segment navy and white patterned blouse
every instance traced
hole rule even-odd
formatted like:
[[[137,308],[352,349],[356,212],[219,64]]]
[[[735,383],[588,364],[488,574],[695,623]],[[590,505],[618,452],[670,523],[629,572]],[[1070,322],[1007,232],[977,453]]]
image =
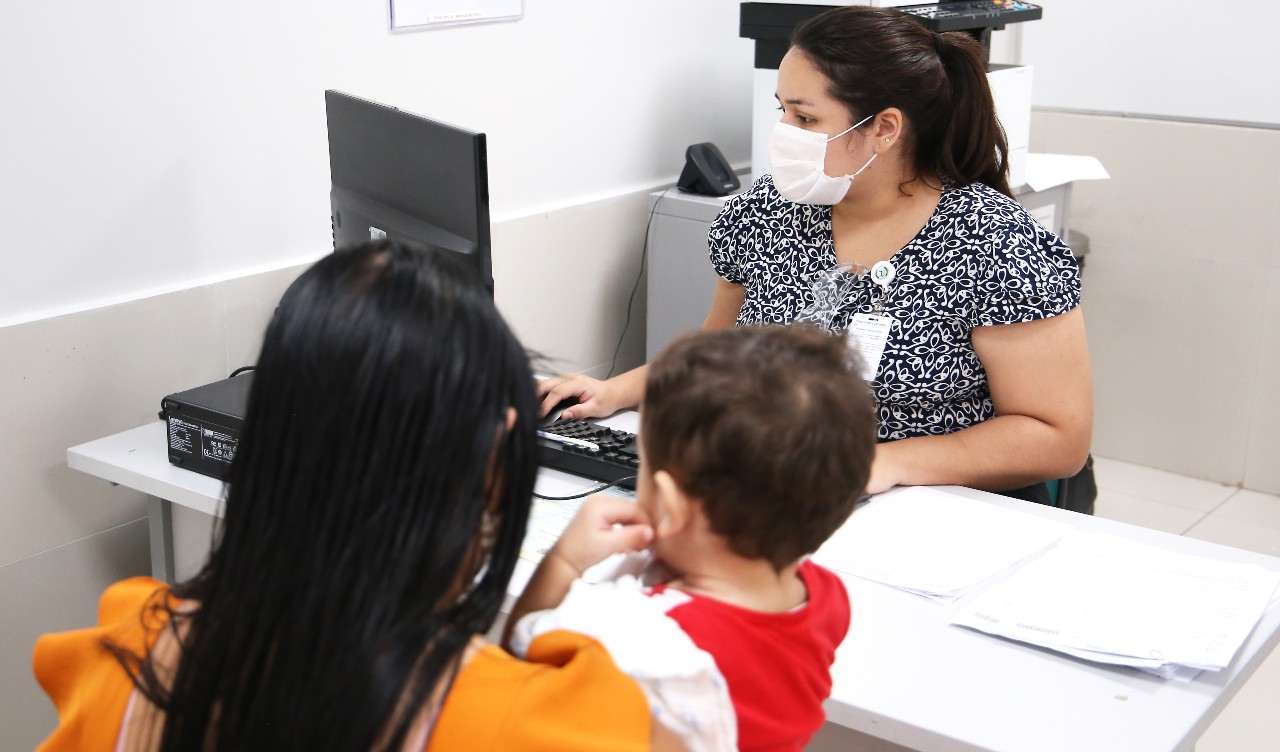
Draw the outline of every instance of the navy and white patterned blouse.
[[[1080,305],[1079,266],[1071,251],[1057,236],[1041,227],[1016,201],[981,183],[958,188],[946,184],[938,205],[923,229],[890,259],[896,272],[885,297],[883,313],[895,319],[872,389],[877,403],[880,441],[950,433],[993,417],[994,411],[985,371],[971,343],[973,327],[1032,321],[1061,314]],[[711,264],[722,278],[747,288],[737,324],[790,324],[812,302],[811,276],[836,266],[829,206],[795,204],[782,198],[766,173],[745,193],[730,199],[709,230]],[[880,295],[875,285],[864,275],[830,323],[833,331],[844,331],[855,313],[872,313]]]

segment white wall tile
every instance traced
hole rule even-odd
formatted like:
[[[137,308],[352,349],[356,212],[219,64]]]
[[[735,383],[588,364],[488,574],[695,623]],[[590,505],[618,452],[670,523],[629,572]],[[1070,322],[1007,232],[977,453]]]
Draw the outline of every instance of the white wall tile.
[[[1151,499],[1103,488],[1100,480],[1099,494],[1095,502],[1095,516],[1124,523],[1175,534],[1182,534],[1204,517],[1205,513],[1183,507],[1163,503]]]
[[[1095,475],[1100,491],[1116,492],[1204,513],[1212,511],[1238,491],[1236,487],[1180,475],[1166,471],[1119,461],[1104,457],[1095,456]]]
[[[1096,391],[1095,452],[1108,456],[1233,485],[1246,480],[1255,487],[1280,483],[1280,473],[1269,460],[1280,450],[1280,415],[1274,375],[1280,362],[1272,323],[1280,286],[1274,280],[1280,247],[1280,131],[1129,118],[1036,111],[1033,115],[1032,150],[1097,155],[1113,176],[1111,180],[1079,182],[1072,189],[1071,225],[1090,237],[1091,248],[1084,279],[1084,296]]]
[[[628,196],[494,224],[492,241],[496,304],[525,346],[547,357],[547,371],[584,370],[602,377],[607,371],[627,319],[628,301],[642,271],[641,259],[646,225],[649,219],[649,189]],[[640,278],[619,358],[619,372],[643,362],[646,309],[644,280]]]
[[[1270,528],[1274,533],[1278,541],[1280,541],[1280,496],[1247,490],[1240,490],[1235,493],[1212,513],[1216,517],[1243,522],[1262,527]]]
[[[57,718],[54,708],[35,680],[31,668],[32,652],[36,638],[41,634],[88,627],[95,624],[98,600],[103,590],[114,581],[151,572],[147,555],[147,521],[137,520],[0,567],[0,602],[3,606],[3,616],[0,620],[0,750],[31,750],[55,727]]]
[[[1280,529],[1262,526],[1253,523],[1225,517],[1215,513],[1205,517],[1183,534],[1187,537],[1276,557],[1280,555]]]
[[[1245,487],[1274,494],[1280,494],[1280,267],[1267,270],[1264,277],[1266,281],[1266,305],[1265,320],[1260,337],[1259,363],[1257,367],[1258,383],[1252,401],[1254,408],[1249,434],[1249,442],[1244,481]],[[1275,220],[1280,235],[1280,215]]]
[[[224,299],[224,318],[227,375],[239,367],[254,365],[257,360],[265,330],[280,299],[286,289],[311,264],[304,264],[261,274],[230,280],[219,286]]]
[[[1255,266],[1280,264],[1280,131],[1122,117],[1034,111],[1031,132],[1031,151],[1094,155],[1099,158],[1112,176],[1109,180],[1077,182],[1072,188],[1071,225],[1103,241],[1117,252],[1137,252],[1202,260],[1221,273],[1217,283],[1229,287]]]
[[[1234,485],[1243,479],[1258,376],[1256,371],[1265,285],[1257,275],[1237,280],[1229,287],[1206,284],[1203,262],[1179,257],[1158,258],[1152,255],[1119,251],[1095,238],[1085,273],[1085,311],[1094,377],[1095,414],[1093,450],[1100,455]]]
[[[0,371],[0,424],[5,428],[5,450],[0,453],[0,477],[5,478],[5,493],[0,496],[0,565],[135,519],[143,515],[142,498],[66,467],[66,448],[154,420],[164,395],[211,381],[225,374],[221,295],[211,288],[199,288],[122,305],[0,329],[0,359],[8,365]]]

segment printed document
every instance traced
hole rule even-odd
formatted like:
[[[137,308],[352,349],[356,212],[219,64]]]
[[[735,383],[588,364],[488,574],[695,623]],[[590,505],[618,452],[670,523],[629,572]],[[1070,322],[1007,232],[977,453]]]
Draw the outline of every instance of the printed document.
[[[1214,671],[1227,666],[1272,601],[1280,582],[1280,573],[1250,564],[1241,564],[1174,552],[1101,533],[1072,532],[1055,547],[977,597],[958,612],[951,623],[1068,653],[1095,661],[1137,666],[1166,676],[1180,667]]]
[[[855,511],[847,523],[812,556],[816,562],[831,569],[881,583],[938,600],[954,600],[979,583],[1003,571],[1048,546],[1074,527],[1069,524],[956,496],[926,487],[906,487],[878,497]]]

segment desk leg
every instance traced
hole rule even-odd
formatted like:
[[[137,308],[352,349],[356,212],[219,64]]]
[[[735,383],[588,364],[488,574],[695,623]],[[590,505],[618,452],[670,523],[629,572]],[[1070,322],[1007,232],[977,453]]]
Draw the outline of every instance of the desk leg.
[[[150,547],[153,577],[168,584],[174,584],[174,564],[172,510],[171,502],[155,496],[148,496],[148,512]]]

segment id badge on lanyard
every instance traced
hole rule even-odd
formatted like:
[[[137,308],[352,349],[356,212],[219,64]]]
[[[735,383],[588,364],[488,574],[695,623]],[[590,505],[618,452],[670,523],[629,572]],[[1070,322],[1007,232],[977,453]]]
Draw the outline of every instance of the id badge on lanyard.
[[[846,332],[848,346],[859,353],[863,370],[862,375],[866,381],[871,382],[875,380],[894,320],[891,316],[879,314],[857,313],[853,318]]]
[[[879,300],[875,306],[873,313],[858,313],[854,315],[846,331],[847,346],[859,353],[863,369],[862,376],[867,382],[873,382],[877,376],[886,345],[894,323],[893,317],[883,313],[884,300],[887,295],[888,286],[892,281],[895,271],[892,264],[886,261],[880,261],[872,267],[870,274],[872,280],[879,288]]]

